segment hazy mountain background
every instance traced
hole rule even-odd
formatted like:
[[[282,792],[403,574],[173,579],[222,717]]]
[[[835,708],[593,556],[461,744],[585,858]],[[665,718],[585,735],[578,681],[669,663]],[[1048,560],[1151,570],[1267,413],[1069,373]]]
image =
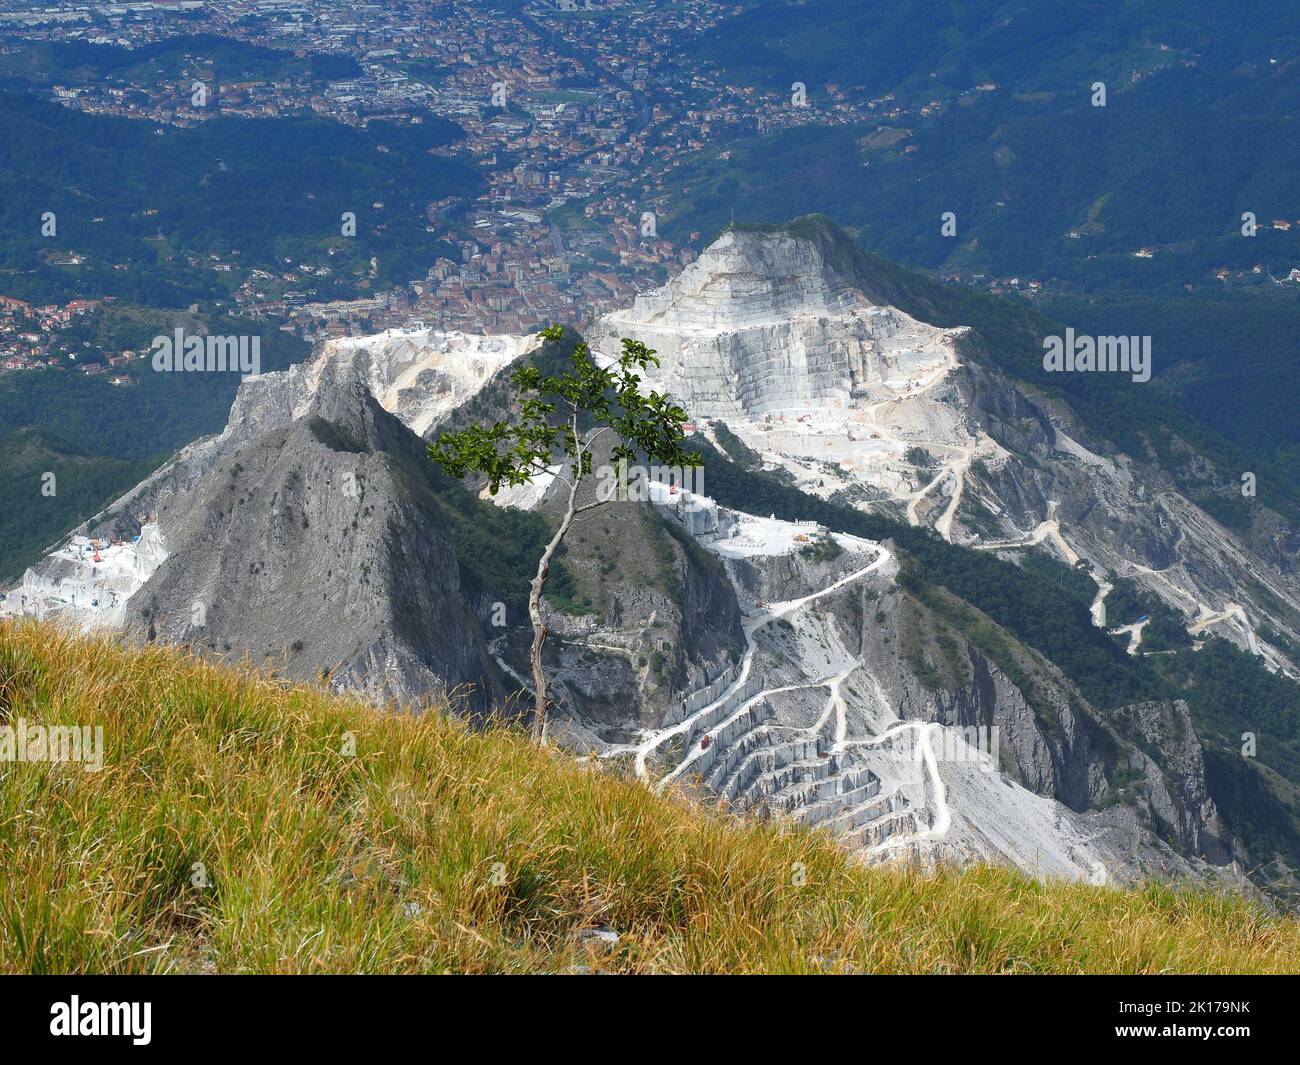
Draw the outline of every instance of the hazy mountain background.
[[[873,252],[925,270],[1042,280],[1053,294],[1040,309],[1083,332],[1153,335],[1158,384],[1184,409],[1234,441],[1255,465],[1300,484],[1300,419],[1290,416],[1288,398],[1300,390],[1300,284],[1275,285],[1300,263],[1300,204],[1293,175],[1300,171],[1300,9],[1278,0],[1253,0],[1244,4],[1125,2],[1008,3],[989,0],[945,4],[828,0],[794,3],[759,0],[698,40],[683,41],[678,62],[717,65],[735,82],[787,99],[793,82],[805,82],[811,107],[829,107],[828,86],[881,98],[879,122],[855,126],[810,126],[759,135],[752,126],[727,131],[671,173],[661,228],[675,239],[715,231],[733,217],[774,222],[814,210],[831,215]],[[885,116],[893,104],[924,105],[934,102],[938,113],[921,120]],[[1260,228],[1253,240],[1240,234],[1242,212],[1254,211]],[[941,214],[957,214],[957,238],[941,236]],[[1092,84],[1106,83],[1107,107],[1092,107]],[[1246,281],[1219,282],[1218,268],[1249,272]],[[1290,231],[1273,230],[1274,218],[1291,222]]]

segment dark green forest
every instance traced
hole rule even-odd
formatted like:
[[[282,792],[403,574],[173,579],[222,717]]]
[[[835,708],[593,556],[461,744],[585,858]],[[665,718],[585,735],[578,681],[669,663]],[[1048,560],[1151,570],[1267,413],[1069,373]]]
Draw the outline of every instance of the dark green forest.
[[[749,219],[774,222],[811,211],[828,213],[881,255],[933,269],[956,266],[1063,280],[1098,291],[1177,289],[1212,266],[1295,265],[1300,235],[1267,232],[1249,241],[1240,236],[1241,212],[1253,210],[1261,221],[1300,218],[1291,177],[1300,161],[1296,108],[1300,98],[1300,15],[1284,0],[1253,0],[1257,20],[1221,5],[1066,0],[1049,6],[978,0],[947,4],[815,0],[800,6],[761,1],[698,41],[683,42],[684,57],[720,65],[728,77],[786,97],[792,80],[806,82],[813,108],[826,105],[828,84],[869,96],[887,93],[907,111],[863,126],[807,125],[759,138],[738,129],[676,173],[665,208],[665,232],[717,231],[739,201]],[[957,214],[957,237],[942,236],[939,216],[946,210]],[[1092,107],[1091,86],[1099,80],[1110,87],[1106,107]],[[1163,250],[1151,260],[1134,260],[1131,253],[1148,244]],[[916,108],[934,103],[941,108],[927,119]]]
[[[0,577],[15,577],[49,545],[137,482],[186,443],[224,428],[241,377],[237,373],[157,373],[146,357],[116,371],[134,383],[115,387],[107,374],[86,375],[75,369],[44,369],[0,374],[0,481],[9,486],[0,515]],[[146,353],[153,337],[179,327],[193,333],[259,336],[262,372],[282,369],[307,357],[308,344],[263,322],[216,316],[110,307],[80,324],[74,334],[95,354],[131,349]],[[39,494],[40,474],[54,472],[59,492],[53,500]]]
[[[277,273],[304,260],[331,268],[331,277],[305,277],[296,287],[316,290],[317,298],[355,297],[357,288],[369,285],[370,259],[377,259],[376,284],[401,283],[424,274],[434,259],[452,250],[428,231],[424,210],[432,200],[475,193],[481,178],[470,164],[430,153],[460,137],[460,127],[431,115],[421,125],[373,121],[364,131],[312,116],[255,120],[222,115],[190,128],[84,114],[28,95],[0,94],[0,293],[33,302],[111,295],[141,305],[170,306],[227,297],[230,274],[214,273],[212,256]],[[343,212],[356,214],[356,237],[342,236]],[[42,215],[54,212],[57,235],[42,236]],[[79,267],[65,262],[73,251],[86,259]]]
[[[301,78],[321,82],[350,78],[363,72],[352,56],[317,54],[298,57],[287,51],[205,33],[173,36],[131,48],[110,44],[94,44],[80,39],[28,42],[0,57],[0,76],[24,87],[56,81],[64,85],[108,81],[127,83],[144,81],[175,80],[200,72],[225,82]]]
[[[35,560],[73,528],[144,477],[154,465],[149,460],[112,457],[90,453],[40,428],[15,429],[0,435],[0,480],[5,486],[3,506],[0,510],[0,578],[6,581],[18,577],[26,564]]]
[[[874,116],[858,124],[813,123],[757,134],[752,124],[718,131],[709,146],[669,172],[660,207],[661,228],[671,239],[712,238],[742,205],[745,219],[777,223],[808,213],[826,213],[878,255],[928,271],[1041,281],[1054,298],[1040,309],[1083,332],[1152,336],[1158,402],[1108,383],[1057,382],[1086,417],[1128,450],[1151,445],[1166,460],[1178,449],[1163,427],[1175,418],[1178,435],[1226,466],[1266,475],[1276,498],[1300,489],[1300,421],[1286,405],[1300,386],[1300,285],[1284,280],[1300,263],[1300,207],[1294,175],[1300,172],[1300,8],[1286,0],[1254,0],[1242,5],[1111,0],[1066,0],[1048,5],[975,0],[944,4],[866,0],[756,0],[699,39],[683,41],[676,59],[685,70],[702,63],[781,102],[801,80],[814,110],[831,106],[830,86],[880,100]],[[1240,503],[1184,484],[1184,490],[1228,525],[1245,528]],[[1092,107],[1092,85],[1108,86],[1106,107]],[[941,233],[942,213],[956,214],[956,237]],[[1241,233],[1246,210],[1257,216],[1256,236]]]
[[[761,86],[786,87],[794,72],[803,71],[803,80],[860,88],[870,94],[894,92],[903,98],[918,91],[926,97],[990,82],[1020,93],[1070,88],[1085,78],[1123,79],[1133,69],[1194,56],[1198,69],[1213,77],[1231,72],[1266,55],[1292,60],[1300,51],[1300,12],[1285,0],[1247,0],[1232,7],[1206,0],[1058,0],[1053,4],[1008,3],[1004,0],[961,0],[937,5],[926,0],[811,0],[795,6],[778,0],[759,0],[735,7],[735,15],[698,40],[682,42],[683,60],[718,62],[732,80]]]

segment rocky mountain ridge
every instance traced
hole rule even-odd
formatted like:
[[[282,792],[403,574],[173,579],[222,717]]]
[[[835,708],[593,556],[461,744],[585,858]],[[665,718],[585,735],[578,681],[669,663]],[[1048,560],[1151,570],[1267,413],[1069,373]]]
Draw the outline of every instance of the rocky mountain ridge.
[[[814,219],[785,228],[729,230],[665,287],[638,298],[629,310],[608,315],[592,329],[592,350],[611,354],[622,336],[633,336],[659,351],[662,365],[648,376],[652,385],[670,391],[700,420],[718,419],[769,467],[811,494],[932,527],[951,543],[1007,553],[1037,546],[1093,573],[1103,602],[1108,574],[1129,578],[1185,617],[1195,636],[1211,631],[1264,658],[1270,668],[1300,676],[1290,647],[1300,645],[1300,582],[1293,554],[1255,551],[1179,491],[1166,471],[1137,463],[1083,426],[1067,406],[1010,378],[969,329],[932,327],[868,295],[889,288],[870,273],[870,264],[844,235]],[[1263,631],[1283,637],[1270,644]]]
[[[1219,876],[1227,863],[1248,859],[1219,816],[1188,707],[1171,698],[1100,709],[1057,667],[973,607],[908,585],[896,544],[720,505],[708,497],[707,483],[694,497],[611,504],[576,527],[548,606],[553,632],[548,661],[560,699],[556,735],[577,752],[664,786],[697,787],[755,815],[826,826],[869,860],[991,858],[1047,874],[1128,881],[1151,875]],[[608,352],[623,335],[645,340],[663,359],[648,383],[680,398],[718,454],[742,453],[763,478],[1014,562],[1044,551],[1095,580],[1094,619],[1103,627],[1110,576],[1124,576],[1182,613],[1192,636],[1221,632],[1280,672],[1294,669],[1284,649],[1257,630],[1296,636],[1297,584],[1285,558],[1263,559],[1184,496],[1160,470],[1143,468],[1080,424],[1068,407],[1009,378],[969,328],[933,326],[882,301],[904,296],[868,274],[843,235],[805,224],[778,231],[730,230],[669,285],[595,325],[592,349]],[[420,439],[471,407],[506,416],[499,374],[522,358],[549,357],[523,338],[458,338],[411,329],[329,346],[310,364],[244,382],[224,434],[197,442],[79,531],[116,553],[146,529],[147,563],[132,562],[109,616],[93,599],[106,563],[53,555],[26,576],[17,601],[85,625],[122,625],[148,636],[271,661],[284,671],[408,704],[431,692],[461,689],[470,705],[508,704],[527,685],[522,616],[497,616],[509,593],[467,580],[462,535],[433,472]],[[528,521],[548,523],[555,487],[541,477],[529,491],[499,494]],[[1141,655],[1141,626],[1129,645]]]

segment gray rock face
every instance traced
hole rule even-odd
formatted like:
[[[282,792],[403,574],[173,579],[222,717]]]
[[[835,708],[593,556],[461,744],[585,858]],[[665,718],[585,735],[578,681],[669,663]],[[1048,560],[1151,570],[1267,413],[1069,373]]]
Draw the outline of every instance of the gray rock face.
[[[1130,739],[1127,766],[1140,782],[1136,802],[1162,834],[1183,848],[1219,864],[1232,858],[1225,829],[1207,787],[1203,752],[1186,703],[1180,700],[1172,702],[1146,702],[1124,707],[1110,716],[1120,734]]]
[[[852,396],[907,370],[912,363],[925,362],[924,342],[941,342],[945,331],[922,325],[893,309],[876,305],[835,270],[818,244],[782,233],[758,234],[728,231],[663,288],[638,297],[630,310],[605,316],[592,330],[592,350],[616,355],[622,336],[636,336],[656,350],[662,365],[648,376],[657,384],[667,384],[698,418],[758,418],[780,413],[847,407]]]
[[[865,588],[847,587],[818,601],[818,621],[803,617],[788,631],[765,629],[747,688],[700,721],[691,735],[713,729],[703,784],[723,788],[729,802],[770,807],[769,796],[750,794],[753,781],[738,768],[751,763],[769,736],[806,737],[808,765],[830,772],[802,800],[788,788],[777,793],[791,817],[818,822],[828,794],[852,796],[862,818],[844,829],[855,846],[881,845],[905,815],[923,827],[934,814],[934,792],[916,785],[911,746],[893,753],[871,738],[888,733],[904,736],[911,722],[932,722],[964,752],[960,737],[996,737],[992,754],[1000,776],[1048,802],[1049,817],[1002,787],[984,787],[994,776],[951,761],[953,744],[938,765],[954,820],[941,845],[950,858],[980,856],[1062,873],[1074,868],[1089,876],[1096,861],[1116,880],[1205,874],[1202,861],[1221,866],[1233,853],[1208,790],[1200,744],[1184,703],[1151,702],[1101,713],[1049,662],[1005,636],[1018,681],[922,603],[883,576]],[[762,593],[788,602],[834,584],[842,569],[787,556],[728,560],[728,569],[747,598]],[[843,701],[842,726],[818,726],[825,688],[841,668],[831,694]],[[746,699],[757,700],[748,716],[731,723]],[[896,796],[897,806],[881,805],[880,796]]]
[[[269,659],[288,677],[313,679],[326,675],[336,687],[362,691],[377,700],[407,701],[455,687],[473,689],[472,701],[484,706],[494,689],[494,673],[478,623],[467,608],[454,552],[429,487],[433,474],[418,438],[380,407],[360,377],[344,375],[318,391],[306,414],[282,425],[283,417],[249,417],[234,438],[246,441],[221,455],[187,492],[157,498],[159,523],[166,529],[170,556],[129,604],[128,623],[158,638],[187,642],[261,662]],[[275,426],[255,435],[246,429],[257,423]]]
[[[721,563],[703,550],[663,509],[646,502],[616,501],[578,517],[566,543],[562,564],[575,583],[575,594],[587,605],[581,614],[548,611],[548,625],[554,635],[547,648],[560,715],[573,717],[611,738],[635,728],[658,726],[679,705],[682,694],[701,687],[737,661],[745,648],[736,594]],[[527,674],[527,643],[532,633],[522,627],[498,647],[516,673]],[[556,521],[565,487],[557,481],[540,506]],[[609,458],[604,451],[594,460],[597,468]],[[581,498],[582,503],[593,501],[594,492]]]
[[[1210,631],[1261,657],[1267,668],[1297,675],[1297,664],[1260,637],[1260,631],[1273,630],[1293,640],[1300,611],[1300,587],[1295,558],[1279,548],[1285,537],[1261,538],[1268,550],[1258,551],[1179,492],[1168,471],[1149,463],[1140,465],[1090,433],[1069,410],[1045,401],[1035,402],[996,373],[973,360],[989,356],[971,352],[961,395],[983,430],[1003,447],[1006,456],[966,473],[965,504],[957,509],[954,541],[975,546],[1005,544],[1015,550],[1031,541],[1026,532],[1053,521],[1071,550],[1098,575],[1112,572],[1131,580],[1184,615],[1190,626],[1211,617]],[[991,500],[999,510],[996,528],[976,516],[976,503]],[[1282,528],[1282,520],[1262,507],[1264,524]]]

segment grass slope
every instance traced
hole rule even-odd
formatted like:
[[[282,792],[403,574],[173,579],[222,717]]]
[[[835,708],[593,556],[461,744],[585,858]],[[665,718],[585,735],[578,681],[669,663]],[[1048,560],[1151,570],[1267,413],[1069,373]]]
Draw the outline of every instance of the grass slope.
[[[555,971],[577,966],[619,971],[1123,972],[1294,971],[1300,967],[1300,927],[1294,918],[1273,918],[1246,901],[1153,885],[1140,892],[1040,882],[987,866],[929,876],[910,869],[866,870],[822,836],[741,822],[535,748],[504,729],[477,733],[439,713],[401,717],[159,648],[128,649],[29,625],[0,627],[0,714],[8,722],[103,725],[105,764],[97,774],[72,763],[0,762],[0,972]],[[604,924],[622,936],[609,950],[582,945],[575,933]],[[348,734],[355,736],[356,756],[340,754]]]

